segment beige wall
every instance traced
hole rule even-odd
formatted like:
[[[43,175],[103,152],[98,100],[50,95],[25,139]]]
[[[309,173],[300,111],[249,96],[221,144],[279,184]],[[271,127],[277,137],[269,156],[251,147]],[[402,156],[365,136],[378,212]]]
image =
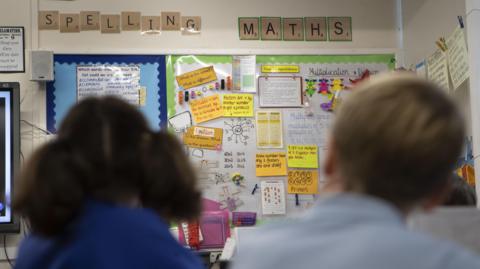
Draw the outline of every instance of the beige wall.
[[[44,84],[29,81],[29,49],[48,49],[56,52],[101,53],[218,53],[267,53],[272,52],[290,54],[307,53],[339,53],[394,52],[397,47],[396,18],[395,0],[260,0],[244,0],[240,1],[212,0],[191,1],[183,0],[174,1],[160,0],[86,0],[64,1],[42,0],[2,0],[0,11],[0,26],[24,26],[26,35],[26,73],[18,74],[0,74],[0,81],[18,81],[21,85],[21,118],[40,126],[45,127],[45,95]],[[83,32],[79,34],[61,34],[57,31],[37,31],[36,14],[38,9],[43,10],[51,9],[66,12],[78,12],[82,10],[97,10],[103,12],[119,13],[123,11],[140,11],[144,15],[156,15],[163,11],[179,11],[186,15],[195,15],[202,16],[202,34],[198,36],[181,36],[179,32],[165,32],[158,36],[143,36],[138,32],[134,32],[109,35],[103,35],[98,32]],[[282,16],[286,17],[307,16],[353,16],[353,42],[282,42],[238,41],[237,20],[239,16]],[[33,128],[22,124],[22,152],[28,158],[32,150],[46,140],[39,132],[32,133]],[[9,237],[7,245],[11,257],[15,254],[19,236]],[[0,269],[9,268],[7,262],[0,262]],[[0,260],[4,260],[3,249],[0,253]]]
[[[457,17],[459,15],[463,16],[465,22],[465,0],[403,0],[403,16],[404,38],[405,65],[414,67],[419,62],[433,53],[436,49],[435,41],[440,37],[446,37],[450,35],[458,24]],[[467,121],[467,134],[471,136],[471,115],[469,93],[469,83],[465,82],[456,92],[452,93],[462,109]]]
[[[143,0],[134,1],[128,0],[102,0],[52,1],[40,0],[40,9],[45,10],[53,9],[68,12],[76,12],[87,9],[120,14],[121,11],[138,11],[145,15],[159,15],[161,11],[178,11],[185,15],[195,15],[202,16],[202,25],[203,31],[200,36],[181,36],[179,32],[164,32],[159,36],[141,36],[139,32],[124,32],[120,34],[103,35],[98,32],[83,32],[79,34],[61,34],[57,31],[41,31],[39,47],[59,51],[74,51],[87,52],[106,51],[135,52],[143,51],[158,52],[169,51],[173,49],[227,49],[231,50],[242,49],[303,49],[307,48],[320,50],[325,49],[361,49],[396,48],[395,17],[395,0],[281,0],[248,0],[236,1],[214,0],[191,1]],[[240,41],[238,37],[237,19],[242,16],[282,16],[286,17],[321,16],[353,16],[353,42],[278,42]]]

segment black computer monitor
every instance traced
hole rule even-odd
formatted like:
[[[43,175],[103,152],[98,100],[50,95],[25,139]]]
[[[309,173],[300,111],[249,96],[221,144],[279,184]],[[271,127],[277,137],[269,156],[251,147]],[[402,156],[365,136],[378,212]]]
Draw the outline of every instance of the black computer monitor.
[[[10,206],[13,194],[14,180],[18,174],[20,162],[20,132],[19,128],[20,122],[20,85],[16,82],[0,82],[0,233],[15,233],[20,231],[20,226],[18,220],[15,216]]]

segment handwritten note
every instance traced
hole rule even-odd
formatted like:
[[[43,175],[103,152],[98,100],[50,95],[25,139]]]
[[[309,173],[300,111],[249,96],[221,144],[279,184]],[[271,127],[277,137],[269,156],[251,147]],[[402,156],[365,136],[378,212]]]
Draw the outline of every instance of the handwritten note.
[[[463,30],[459,27],[457,27],[451,36],[446,40],[447,48],[449,70],[453,85],[456,90],[469,76],[469,64],[468,53]]]
[[[430,56],[427,60],[428,78],[435,83],[436,83],[441,87],[447,91],[449,90],[448,67],[446,54],[440,50],[437,50],[434,54]]]
[[[288,173],[288,193],[295,194],[318,194],[318,170],[289,170]]]
[[[331,127],[333,117],[332,114],[324,113],[316,113],[312,116],[307,116],[303,109],[296,110],[288,111],[284,114],[286,124],[285,133],[285,138],[288,144],[313,144],[317,145],[322,149],[326,148],[327,142],[327,135],[328,131]]]
[[[184,144],[190,147],[195,148],[202,148],[206,149],[217,150],[221,149],[223,137],[223,129],[219,128],[212,128],[206,127],[194,126],[187,129],[187,131],[184,135],[183,140],[184,138]]]
[[[303,102],[302,95],[302,77],[275,77],[272,76],[268,77],[259,77],[259,107],[301,107]]]
[[[218,94],[207,97],[201,99],[193,100],[189,103],[192,115],[195,123],[200,123],[224,116],[223,115],[223,110],[220,98],[221,97]]]
[[[189,89],[197,86],[205,84],[209,82],[217,80],[217,77],[215,72],[213,66],[209,66],[209,67],[200,68],[200,69],[185,73],[176,77],[177,82],[179,86],[185,89]]]
[[[224,117],[253,117],[253,96],[250,94],[224,94],[223,97],[223,103]]]
[[[256,153],[256,176],[260,177],[269,176],[283,176],[287,175],[286,158],[286,154],[278,152],[276,153]]]
[[[112,95],[122,99],[131,104],[136,105],[140,105],[140,68],[138,65],[130,66],[100,65],[90,65],[88,66],[77,66],[77,99],[80,101],[88,97],[95,97]]]
[[[267,180],[261,182],[260,187],[261,185],[262,203],[262,213],[265,215],[282,215],[286,213],[285,188],[283,180]]]
[[[234,169],[232,168],[239,169],[245,169],[246,167],[247,158],[246,157],[246,153],[243,151],[225,151],[224,154],[224,168],[227,169]]]
[[[283,141],[282,116],[280,111],[258,111],[256,115],[257,135],[257,148],[283,148]]]
[[[288,145],[288,166],[298,168],[318,168],[318,147],[315,145]]]

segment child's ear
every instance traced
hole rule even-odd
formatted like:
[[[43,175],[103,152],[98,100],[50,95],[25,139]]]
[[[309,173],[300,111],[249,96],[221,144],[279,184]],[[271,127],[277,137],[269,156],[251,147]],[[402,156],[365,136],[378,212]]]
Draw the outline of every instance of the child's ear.
[[[325,159],[323,165],[324,172],[326,179],[324,186],[322,188],[321,193],[333,193],[340,192],[344,190],[344,185],[340,173],[337,160],[333,137],[329,138],[328,146]]]
[[[328,140],[326,154],[323,167],[324,167],[324,172],[327,177],[331,176],[335,173],[336,167],[335,155],[336,155],[334,147],[334,140],[332,136],[330,136]]]

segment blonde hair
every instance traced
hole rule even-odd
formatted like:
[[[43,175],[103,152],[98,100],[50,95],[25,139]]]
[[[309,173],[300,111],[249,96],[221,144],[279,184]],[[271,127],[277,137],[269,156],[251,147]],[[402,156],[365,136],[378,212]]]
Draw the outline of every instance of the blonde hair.
[[[333,130],[333,140],[340,171],[345,181],[347,190],[363,193],[384,199],[402,208],[412,206],[446,184],[455,163],[461,151],[464,132],[463,118],[453,101],[437,86],[414,76],[397,73],[379,77],[359,86],[346,99],[339,108]]]

